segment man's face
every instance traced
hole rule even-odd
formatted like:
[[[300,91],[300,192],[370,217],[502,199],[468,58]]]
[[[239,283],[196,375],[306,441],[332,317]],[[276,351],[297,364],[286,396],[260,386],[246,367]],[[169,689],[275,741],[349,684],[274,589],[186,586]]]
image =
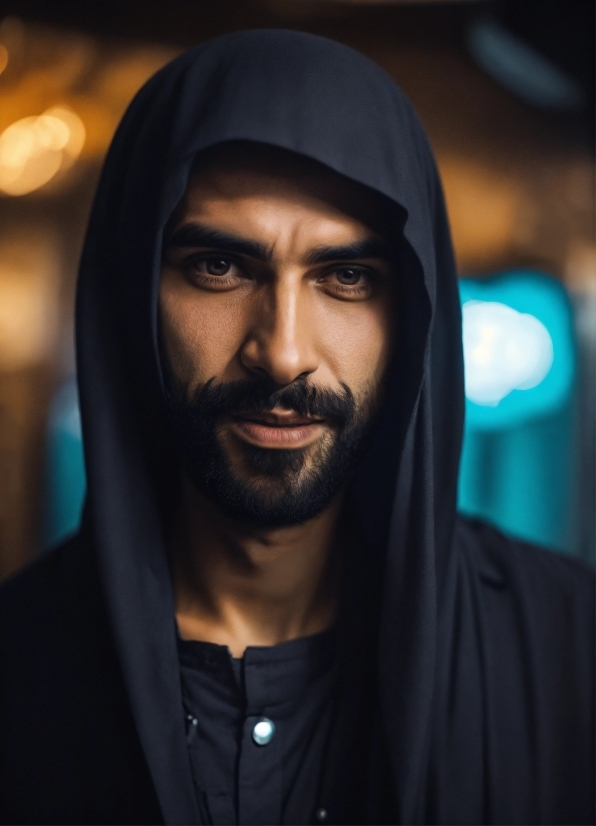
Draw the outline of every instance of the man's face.
[[[321,512],[345,484],[377,409],[391,349],[393,325],[393,268],[391,250],[375,228],[382,224],[382,209],[372,194],[330,174],[284,172],[260,164],[219,162],[202,169],[193,176],[166,233],[159,294],[160,328],[164,372],[180,459],[191,482],[223,511],[242,522],[266,528],[301,523]]]

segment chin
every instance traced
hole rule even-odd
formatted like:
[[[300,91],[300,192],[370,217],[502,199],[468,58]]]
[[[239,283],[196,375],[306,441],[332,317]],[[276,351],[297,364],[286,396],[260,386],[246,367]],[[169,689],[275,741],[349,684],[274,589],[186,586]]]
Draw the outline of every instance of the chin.
[[[330,486],[325,474],[318,473],[313,467],[307,468],[304,461],[298,461],[298,456],[291,457],[300,467],[292,470],[282,462],[276,473],[238,473],[230,466],[227,474],[208,480],[203,477],[197,478],[195,484],[207,498],[224,514],[241,524],[262,529],[276,529],[295,526],[310,521],[327,508],[336,492],[335,486]],[[279,462],[279,456],[270,461]],[[271,453],[280,453],[280,451],[267,451]]]

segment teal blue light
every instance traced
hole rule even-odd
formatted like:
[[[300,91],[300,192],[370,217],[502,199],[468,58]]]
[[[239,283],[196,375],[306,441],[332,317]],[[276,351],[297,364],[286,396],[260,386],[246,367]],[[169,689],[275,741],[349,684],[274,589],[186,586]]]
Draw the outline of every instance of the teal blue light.
[[[75,380],[70,380],[59,390],[51,409],[48,423],[47,440],[47,477],[46,510],[43,543],[44,547],[51,547],[76,531],[79,526],[86,485],[80,418]]]
[[[477,404],[468,398],[466,402],[466,413],[468,424],[477,428],[488,430],[493,429],[500,430],[553,412],[566,402],[573,384],[575,368],[575,351],[572,308],[565,290],[559,282],[543,274],[529,271],[513,271],[487,279],[460,279],[460,297],[463,305],[469,301],[498,302],[520,313],[528,314],[537,319],[546,329],[551,338],[554,356],[552,364],[545,378],[532,389],[514,389],[494,406]]]
[[[486,520],[510,535],[557,550],[573,552],[577,541],[575,534],[575,490],[577,474],[577,455],[575,409],[575,341],[572,306],[562,285],[550,277],[537,272],[515,271],[485,279],[466,279],[459,282],[462,305],[469,301],[499,302],[519,312],[532,315],[544,325],[552,342],[552,363],[542,381],[528,389],[513,389],[495,405],[481,405],[466,398],[466,416],[458,495],[458,507],[461,512]]]

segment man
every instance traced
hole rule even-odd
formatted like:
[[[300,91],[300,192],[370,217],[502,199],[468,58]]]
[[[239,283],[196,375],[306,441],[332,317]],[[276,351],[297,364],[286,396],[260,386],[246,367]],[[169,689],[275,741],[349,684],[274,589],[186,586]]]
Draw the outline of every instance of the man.
[[[440,187],[427,141],[409,103],[378,67],[345,47],[300,33],[271,31],[234,34],[192,50],[159,72],[136,96],[114,140],[100,184],[82,260],[77,307],[79,377],[89,492],[80,534],[5,585],[2,592],[1,809],[4,823],[588,823],[593,817],[593,579],[579,564],[504,538],[490,527],[456,518],[455,503],[463,408],[461,333],[456,277]]]

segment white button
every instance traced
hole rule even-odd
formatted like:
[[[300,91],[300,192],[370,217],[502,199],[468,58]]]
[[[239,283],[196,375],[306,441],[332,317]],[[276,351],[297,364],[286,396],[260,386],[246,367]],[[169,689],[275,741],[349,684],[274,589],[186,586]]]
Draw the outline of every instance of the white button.
[[[255,725],[252,732],[253,741],[260,746],[267,745],[273,738],[275,731],[275,726],[273,722],[267,718],[261,718]]]
[[[319,808],[316,812],[316,818],[318,822],[322,823],[326,821],[327,817],[327,810],[324,808]]]

